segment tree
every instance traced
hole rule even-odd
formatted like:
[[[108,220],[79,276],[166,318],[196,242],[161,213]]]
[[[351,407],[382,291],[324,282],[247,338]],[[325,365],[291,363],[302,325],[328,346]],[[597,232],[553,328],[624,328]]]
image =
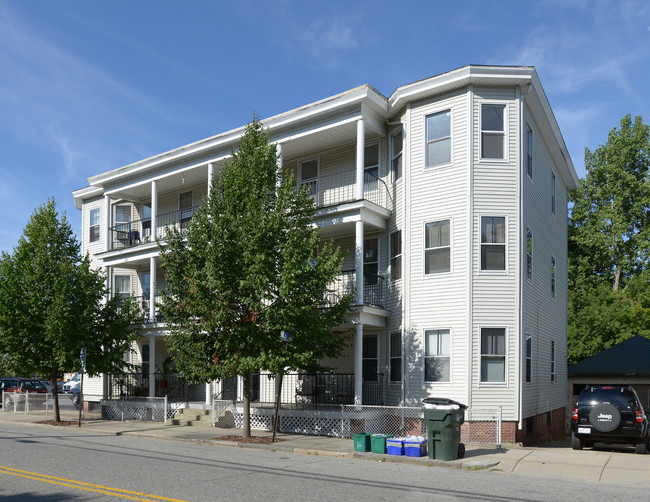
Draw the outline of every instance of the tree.
[[[246,129],[238,149],[221,172],[183,237],[177,231],[168,236],[168,247],[161,246],[162,265],[165,271],[166,287],[163,310],[171,335],[166,339],[176,366],[189,381],[204,382],[241,375],[244,383],[244,438],[250,437],[250,375],[259,371],[281,373],[290,369],[319,369],[318,359],[338,356],[343,344],[340,334],[331,329],[344,321],[352,297],[340,298],[327,308],[323,308],[331,295],[330,286],[340,272],[344,255],[329,242],[321,246],[318,230],[313,223],[314,203],[305,190],[296,191],[295,179],[278,172],[275,146],[270,144],[267,131],[255,116]],[[280,337],[281,330],[290,331],[293,340],[284,351]]]
[[[647,322],[650,306],[648,302],[648,264],[650,245],[650,176],[650,128],[639,115],[634,120],[628,115],[621,120],[619,129],[614,128],[610,131],[607,143],[598,147],[594,152],[585,150],[586,176],[571,196],[572,207],[569,225],[569,361],[573,364],[636,334],[650,335]]]
[[[117,372],[123,370],[123,356],[136,334],[127,330],[136,312],[128,305],[120,305],[117,298],[106,301],[105,277],[98,271],[91,268],[89,258],[80,256],[80,247],[65,216],[59,217],[52,199],[34,211],[12,255],[3,251],[0,261],[0,353],[5,355],[4,365],[16,374],[37,374],[51,378],[55,407],[55,420],[60,421],[56,383],[59,373],[80,368],[80,350],[86,347],[86,370],[91,375],[107,372]]]

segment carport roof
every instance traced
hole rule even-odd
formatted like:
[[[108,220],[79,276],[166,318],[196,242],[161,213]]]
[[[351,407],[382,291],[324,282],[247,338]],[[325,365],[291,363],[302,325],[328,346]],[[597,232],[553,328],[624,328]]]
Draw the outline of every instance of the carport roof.
[[[568,368],[568,376],[606,376],[629,375],[650,375],[650,339],[636,335],[610,348],[603,351]]]

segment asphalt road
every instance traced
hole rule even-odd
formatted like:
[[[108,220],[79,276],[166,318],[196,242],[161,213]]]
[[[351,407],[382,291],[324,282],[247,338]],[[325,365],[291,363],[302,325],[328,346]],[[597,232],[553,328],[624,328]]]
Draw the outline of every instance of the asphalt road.
[[[496,471],[474,471],[308,455],[140,438],[99,435],[60,427],[46,428],[0,425],[0,501],[112,501],[120,499],[155,501],[165,500],[194,501],[245,501],[307,500],[332,502],[340,500],[407,501],[431,500],[550,501],[647,500],[647,491],[642,489],[562,482],[506,474]]]

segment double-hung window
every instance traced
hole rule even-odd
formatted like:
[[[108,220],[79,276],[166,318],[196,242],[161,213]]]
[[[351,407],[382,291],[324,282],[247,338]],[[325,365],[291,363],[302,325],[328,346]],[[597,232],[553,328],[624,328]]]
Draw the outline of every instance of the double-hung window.
[[[425,382],[450,382],[450,329],[439,329],[437,330],[425,330]]]
[[[91,209],[89,217],[89,242],[97,242],[100,238],[100,209]]]
[[[365,190],[376,190],[378,186],[379,170],[379,144],[377,143],[365,147],[364,154],[364,186]]]
[[[533,234],[529,227],[527,228],[526,235],[526,276],[528,281],[532,283],[533,277]]]
[[[527,125],[527,150],[526,165],[528,177],[532,180],[533,178],[533,133],[531,127]]]
[[[390,235],[390,258],[391,276],[393,281],[401,279],[402,255],[402,246],[401,231],[398,230]]]
[[[426,117],[426,166],[429,167],[451,163],[451,110],[446,110]]]
[[[403,132],[401,128],[400,130],[395,133],[391,136],[391,174],[392,182],[397,181],[402,175],[402,161],[403,139]]]
[[[528,384],[532,383],[532,335],[528,332],[526,332],[526,336],[525,349],[526,353],[525,360],[525,382]]]
[[[551,296],[554,300],[555,299],[556,291],[556,260],[554,256],[551,256],[551,268],[550,272],[551,290]]]
[[[506,345],[506,340],[505,328],[480,328],[481,348],[481,382],[486,383],[505,383],[506,353],[505,349]]]
[[[489,104],[483,104],[481,107],[481,159],[491,159],[502,160],[506,158],[505,155],[506,151],[505,146],[505,105]]]
[[[122,302],[131,296],[131,275],[115,275],[114,279],[115,289],[115,296],[118,297],[120,302]]]
[[[364,253],[363,286],[364,284],[363,298],[364,304],[378,305],[381,304],[381,293],[378,274],[379,270],[378,267],[379,263],[378,250],[378,239],[364,239]]]
[[[506,234],[505,217],[499,216],[481,216],[481,238],[480,242],[481,254],[481,270],[490,271],[505,270],[506,240]]]
[[[550,378],[551,382],[555,382],[555,342],[551,340],[551,353],[550,355],[551,359],[550,374]]]
[[[551,210],[553,215],[557,214],[556,213],[556,178],[554,173],[551,173]]]
[[[308,193],[311,197],[315,198],[318,192],[317,182],[318,178],[318,159],[308,159],[300,162],[300,188],[307,187]]]
[[[390,382],[400,382],[402,379],[402,345],[401,332],[392,332],[390,335]]]
[[[442,220],[440,221],[425,223],[425,251],[424,255],[425,269],[425,274],[430,274],[445,273],[450,271],[451,252],[450,247],[450,220]]]
[[[364,381],[371,381],[376,382],[378,379],[377,365],[378,365],[377,335],[363,335],[363,346],[362,353],[363,357],[362,368],[362,376]]]

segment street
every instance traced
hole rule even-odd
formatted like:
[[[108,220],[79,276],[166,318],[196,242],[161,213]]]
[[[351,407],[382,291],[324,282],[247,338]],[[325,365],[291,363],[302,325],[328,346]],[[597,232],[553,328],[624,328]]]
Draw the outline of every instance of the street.
[[[648,497],[644,489],[564,482],[505,474],[498,471],[469,471],[447,468],[297,454],[249,448],[240,448],[88,433],[73,427],[39,427],[2,424],[0,428],[0,499],[11,501],[99,500],[106,501],[119,499],[142,500],[212,501],[217,500],[311,500],[318,501],[349,500],[504,500],[509,501],[558,500],[586,501]]]

